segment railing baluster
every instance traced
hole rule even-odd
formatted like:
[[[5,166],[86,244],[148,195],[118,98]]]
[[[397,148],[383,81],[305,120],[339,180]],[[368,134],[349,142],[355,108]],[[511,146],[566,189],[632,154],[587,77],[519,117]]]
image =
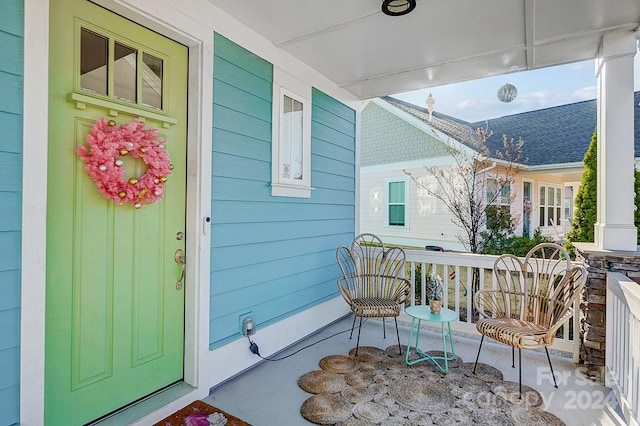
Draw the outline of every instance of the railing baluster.
[[[640,409],[638,400],[640,396],[640,363],[638,359],[640,355],[640,286],[622,274],[609,272],[607,276],[606,335],[606,353],[605,357],[606,377],[606,385],[611,387],[627,423],[636,425],[640,423]]]
[[[427,268],[426,270],[427,263],[422,263],[421,266],[421,272],[422,270],[421,279],[421,304],[424,305],[428,304],[427,300],[426,299],[426,294],[427,272]]]
[[[452,282],[453,283],[454,291],[454,308],[457,313],[461,312],[460,311],[460,285],[457,273],[454,273],[453,281],[449,272],[451,265],[448,264],[446,270],[446,276],[447,290]],[[453,270],[457,272],[456,269]],[[457,266],[453,267],[457,268]]]
[[[450,305],[459,315],[461,310],[466,308],[467,314],[463,321],[451,323],[452,330],[475,333],[473,298],[473,269],[477,268],[480,273],[479,283],[482,288],[497,288],[497,279],[492,272],[494,263],[497,256],[465,253],[425,251],[407,249],[406,254],[408,267],[406,271],[412,288],[410,301],[411,305],[422,304],[428,304],[426,294],[429,271],[443,274],[443,281],[445,285],[445,307]],[[555,339],[551,348],[574,353],[574,360],[577,360],[579,347],[577,341],[579,329],[579,321],[573,321],[574,327],[573,334],[569,331],[571,326],[567,324],[564,328],[562,335]],[[416,282],[415,276],[417,267],[422,271],[420,281]],[[449,275],[452,270],[456,274],[452,279]],[[420,291],[416,294],[416,285],[420,285]],[[576,302],[576,313],[580,303]],[[448,293],[453,287],[453,294]]]
[[[466,321],[468,324],[472,324],[473,300],[473,267],[467,267],[467,278],[466,285],[467,289],[466,302]]]

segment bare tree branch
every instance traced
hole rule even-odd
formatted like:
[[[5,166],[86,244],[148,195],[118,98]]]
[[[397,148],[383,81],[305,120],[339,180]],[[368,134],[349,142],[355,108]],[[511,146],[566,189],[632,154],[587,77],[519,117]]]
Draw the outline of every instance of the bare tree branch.
[[[441,201],[452,215],[452,222],[462,229],[463,235],[457,235],[458,240],[471,252],[476,253],[481,249],[480,233],[486,226],[486,207],[501,202],[505,189],[510,189],[514,178],[528,159],[522,157],[523,140],[519,138],[517,142],[503,134],[503,149],[496,151],[492,158],[486,141],[494,134],[486,127],[476,129],[475,139],[463,141],[464,147],[455,147],[450,143],[444,147],[453,160],[453,164],[448,166],[425,166],[426,176],[436,184],[434,189],[427,181],[406,170],[403,171],[423,190],[429,195]],[[510,203],[513,198],[510,192],[505,201]],[[490,183],[492,191],[487,191]]]

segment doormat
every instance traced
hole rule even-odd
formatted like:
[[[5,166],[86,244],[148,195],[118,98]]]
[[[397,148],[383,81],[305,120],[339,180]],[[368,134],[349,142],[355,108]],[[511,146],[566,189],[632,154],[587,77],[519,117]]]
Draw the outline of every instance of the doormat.
[[[199,400],[197,400],[181,409],[155,424],[154,426],[207,426],[211,425],[220,426],[251,426],[250,424],[236,417],[206,403]]]
[[[562,420],[541,408],[543,401],[542,395],[531,387],[522,384],[523,396],[519,398],[518,383],[504,380],[501,371],[491,366],[479,363],[477,370],[473,375],[474,363],[466,363],[458,356],[448,364],[450,369],[445,376],[429,361],[409,366],[405,363],[405,346],[400,354],[397,344],[384,349],[360,346],[358,356],[355,356],[355,348],[347,355],[331,355],[320,360],[321,369],[308,372],[299,378],[298,385],[305,391],[313,395],[302,404],[300,411],[302,416],[309,421],[316,424],[345,426],[373,424],[382,426],[472,424],[498,426],[531,426],[535,425],[566,426]],[[428,351],[430,356],[443,356],[443,351]],[[412,349],[408,358],[416,360],[419,355]]]

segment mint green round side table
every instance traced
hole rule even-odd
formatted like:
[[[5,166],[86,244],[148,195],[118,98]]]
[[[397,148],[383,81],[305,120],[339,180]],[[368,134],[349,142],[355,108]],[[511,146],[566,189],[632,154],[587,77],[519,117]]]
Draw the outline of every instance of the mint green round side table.
[[[432,314],[429,305],[420,305],[416,306],[410,306],[405,309],[406,314],[412,317],[412,321],[405,358],[406,365],[412,365],[427,360],[433,362],[442,373],[448,374],[448,362],[455,358],[454,344],[451,332],[450,322],[458,320],[458,314],[454,311],[446,308],[442,308],[439,314]],[[431,356],[419,349],[419,339],[421,323],[423,321],[441,323],[443,350],[443,357]],[[417,353],[423,357],[409,361],[409,351],[413,337],[414,329],[416,329],[415,342],[414,346]],[[450,352],[448,355],[446,339],[448,333],[450,348]],[[449,332],[445,334],[445,322]],[[439,361],[443,361],[443,367]]]

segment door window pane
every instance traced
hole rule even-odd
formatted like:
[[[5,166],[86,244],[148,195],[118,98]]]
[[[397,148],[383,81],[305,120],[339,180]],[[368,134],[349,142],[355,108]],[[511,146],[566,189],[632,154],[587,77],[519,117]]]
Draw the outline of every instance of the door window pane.
[[[163,60],[147,53],[143,53],[142,87],[142,102],[145,106],[149,106],[158,109],[162,109],[162,103],[163,71]]]
[[[136,96],[137,82],[136,74],[137,72],[137,50],[117,42],[116,41],[114,51],[114,97],[130,102],[136,102],[137,98]]]
[[[108,56],[108,39],[93,32],[83,28],[81,29],[80,80],[81,89],[107,96]]]
[[[531,182],[523,182],[523,236],[531,236],[532,207],[531,199],[532,191],[532,186]]]

